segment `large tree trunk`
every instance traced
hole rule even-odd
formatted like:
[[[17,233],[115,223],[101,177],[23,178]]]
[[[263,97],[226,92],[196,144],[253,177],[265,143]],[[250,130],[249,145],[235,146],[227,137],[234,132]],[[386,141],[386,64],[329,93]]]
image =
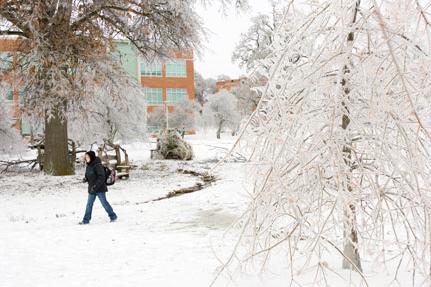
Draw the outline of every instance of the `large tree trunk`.
[[[45,139],[44,162],[44,171],[46,173],[58,176],[70,175],[74,174],[74,162],[69,157],[68,144],[67,121],[60,116],[58,110],[54,110],[52,118],[45,118]]]
[[[343,68],[343,77],[341,85],[343,96],[342,108],[343,112],[342,120],[341,124],[342,128],[345,132],[345,139],[343,149],[343,157],[347,172],[346,177],[346,187],[349,194],[353,190],[351,182],[354,169],[354,165],[352,157],[352,141],[349,135],[348,129],[350,122],[350,111],[348,106],[351,89],[350,76],[353,65],[351,61],[351,53],[353,48],[354,36],[353,28],[356,21],[357,15],[359,10],[360,0],[356,0],[351,29],[347,37],[347,56],[346,64]],[[345,269],[351,269],[357,271],[362,271],[361,262],[358,249],[359,242],[356,227],[356,210],[354,204],[350,204],[345,207],[344,216],[344,255],[342,267]]]

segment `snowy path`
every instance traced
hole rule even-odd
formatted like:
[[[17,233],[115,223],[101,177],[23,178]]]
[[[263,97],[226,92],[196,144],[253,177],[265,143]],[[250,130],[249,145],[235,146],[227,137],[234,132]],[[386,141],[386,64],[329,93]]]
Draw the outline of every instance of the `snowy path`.
[[[108,197],[120,219],[112,225],[97,201],[95,205],[91,224],[87,226],[76,225],[83,215],[86,199],[85,184],[79,183],[83,170],[77,170],[77,176],[54,178],[32,173],[0,178],[0,207],[2,211],[0,218],[0,287],[48,286],[144,286],[209,286],[218,265],[213,249],[221,243],[225,230],[237,217],[245,206],[246,198],[242,198],[238,189],[243,169],[241,164],[229,164],[234,166],[218,175],[220,179],[215,185],[198,192],[162,201],[143,204],[137,203],[159,197],[174,189],[194,185],[196,177],[175,173],[177,167],[208,168],[220,151],[198,141],[193,143],[196,151],[197,159],[193,163],[149,162],[142,153],[138,170],[133,173],[129,181],[120,181],[110,188]],[[228,147],[231,142],[220,146]]]

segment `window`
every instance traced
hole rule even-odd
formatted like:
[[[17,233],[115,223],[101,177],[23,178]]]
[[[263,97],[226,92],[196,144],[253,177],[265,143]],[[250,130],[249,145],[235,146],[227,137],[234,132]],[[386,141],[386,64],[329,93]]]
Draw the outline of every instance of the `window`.
[[[163,95],[162,97],[163,92],[162,88],[144,88],[144,93],[145,101],[150,105],[159,105],[163,104]]]
[[[25,101],[25,97],[26,95],[25,91],[21,89],[19,92],[19,95],[20,103],[23,105]]]
[[[158,63],[141,63],[141,74],[142,76],[157,77],[161,77],[162,75],[162,64]]]
[[[166,63],[166,76],[169,77],[185,77],[187,76],[186,65],[186,61],[184,60],[178,60],[174,61],[171,61]]]
[[[179,88],[176,88],[172,89],[167,89],[167,103],[172,104],[178,103],[179,102],[185,99],[187,99],[188,96],[187,91],[186,89]]]
[[[8,90],[6,98],[8,99],[6,100],[13,101],[13,90]]]
[[[0,69],[8,69],[12,63],[12,57],[10,53],[6,53],[2,52],[4,53],[0,53]]]

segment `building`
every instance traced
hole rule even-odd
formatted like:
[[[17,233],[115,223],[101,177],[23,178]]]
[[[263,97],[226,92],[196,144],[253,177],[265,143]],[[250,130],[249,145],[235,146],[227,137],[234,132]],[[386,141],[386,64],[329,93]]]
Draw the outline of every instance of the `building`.
[[[124,69],[128,73],[134,78],[136,78],[144,88],[143,93],[147,103],[148,103],[147,110],[150,114],[158,107],[167,107],[170,112],[174,110],[177,103],[185,99],[193,101],[195,97],[194,90],[194,65],[192,52],[175,52],[172,58],[163,62],[155,60],[151,62],[142,59],[131,45],[125,41],[117,42],[116,50],[118,50],[117,55],[119,56]]]
[[[142,96],[146,98],[147,106],[142,108],[147,110],[150,113],[158,107],[162,107],[170,112],[174,111],[176,103],[185,99],[194,101],[194,74],[193,53],[176,52],[171,59],[163,62],[159,61],[148,62],[140,57],[138,51],[127,41],[116,41],[114,50],[112,53],[113,57],[119,60],[125,71],[134,79],[144,87]],[[19,90],[19,86],[12,74],[5,79],[0,79],[10,82],[12,88],[7,94],[7,101],[11,111],[11,121],[14,126],[19,129],[24,136],[30,134],[30,126],[22,117],[20,110],[20,99],[22,95]],[[17,38],[2,37],[0,40],[0,56],[1,60],[0,64],[12,63],[15,58],[17,46]]]
[[[11,87],[6,93],[6,104],[10,113],[10,117],[11,125],[20,130],[22,135],[29,135],[31,131],[30,126],[28,121],[22,117],[20,106],[23,97],[23,93],[19,90],[19,83],[12,73],[0,80],[8,83]],[[4,36],[0,38],[0,62],[1,68],[5,69],[16,62],[16,53],[18,46],[18,38],[15,36]]]
[[[223,90],[231,91],[232,89],[241,85],[242,84],[244,84],[247,79],[244,77],[242,77],[238,79],[232,79],[217,81],[216,84],[216,92]]]

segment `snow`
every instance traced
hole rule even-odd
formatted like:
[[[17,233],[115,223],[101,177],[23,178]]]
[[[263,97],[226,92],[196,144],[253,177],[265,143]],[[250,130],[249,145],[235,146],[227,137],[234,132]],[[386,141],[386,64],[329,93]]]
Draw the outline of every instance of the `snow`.
[[[129,180],[119,181],[109,189],[107,197],[120,219],[115,223],[109,223],[109,219],[99,202],[95,202],[91,224],[83,226],[77,224],[82,218],[87,197],[86,186],[82,181],[83,167],[78,167],[76,175],[67,177],[49,177],[36,172],[0,174],[0,287],[53,286],[209,286],[220,269],[221,263],[227,261],[241,230],[233,226],[247,207],[249,201],[247,171],[249,163],[230,162],[214,172],[219,180],[209,187],[194,193],[159,201],[145,202],[162,196],[175,189],[194,185],[198,181],[195,177],[175,172],[179,168],[208,172],[234,142],[235,138],[224,134],[221,140],[215,140],[215,134],[186,136],[194,148],[195,160],[188,162],[164,161],[153,161],[149,159],[149,151],[155,143],[137,143],[126,146],[130,157],[139,168],[133,171]],[[260,273],[261,262],[244,265],[242,269],[230,268],[231,273],[223,273],[213,286],[233,286],[248,287],[269,286],[273,287],[286,286],[289,281],[289,271],[283,250],[279,249],[273,261]],[[341,270],[341,257],[333,255],[328,265],[347,280],[342,279],[330,272],[329,278],[338,286],[361,286],[358,274]],[[389,277],[382,272],[369,268],[369,286],[411,286],[411,280],[392,285]],[[309,271],[297,276],[309,282],[314,277]],[[407,280],[407,276],[401,276],[401,280]]]

